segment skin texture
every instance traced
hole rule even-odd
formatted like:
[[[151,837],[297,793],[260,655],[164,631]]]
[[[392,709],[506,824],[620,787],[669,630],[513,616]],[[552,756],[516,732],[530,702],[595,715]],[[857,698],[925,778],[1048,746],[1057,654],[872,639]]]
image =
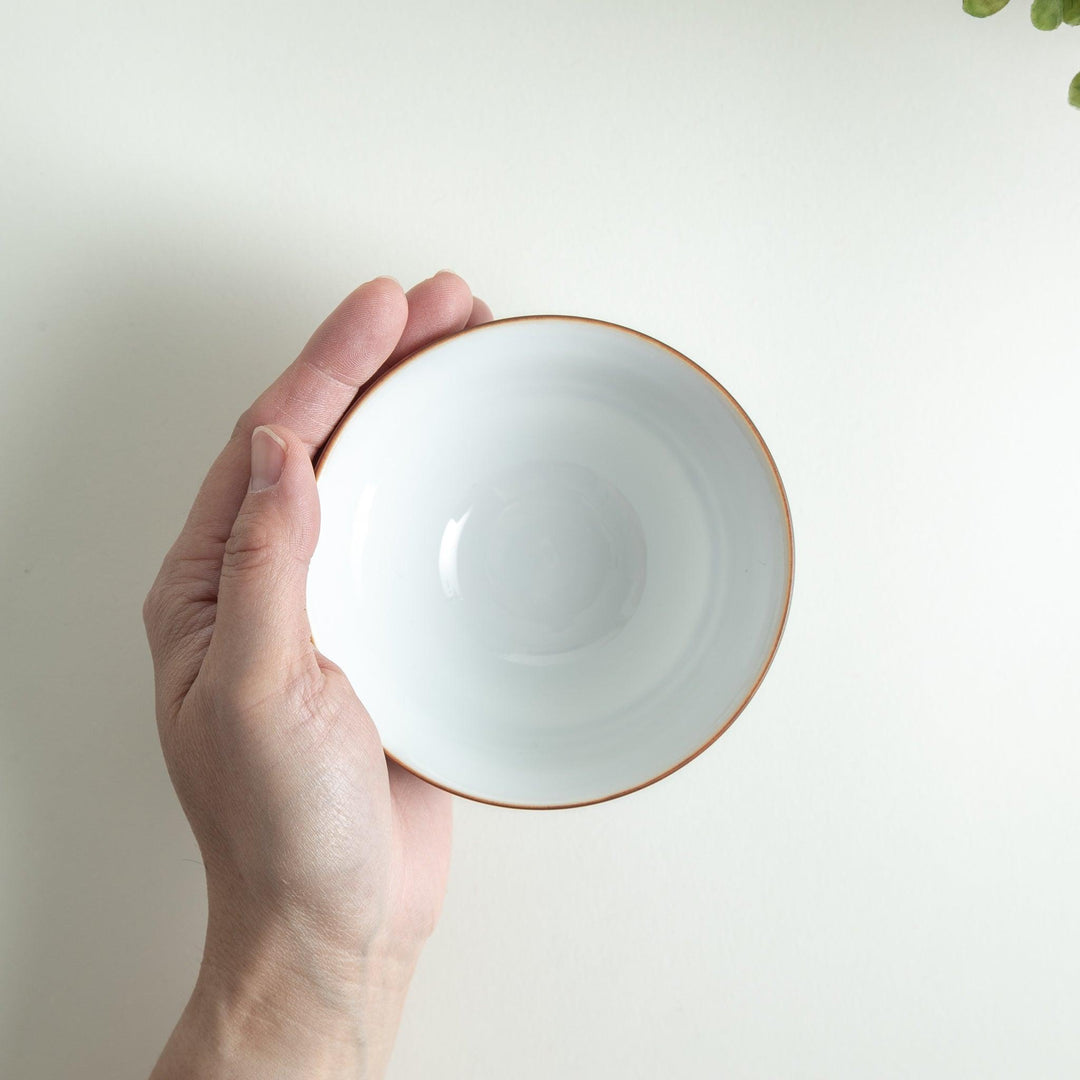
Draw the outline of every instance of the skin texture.
[[[443,271],[406,292],[391,278],[376,278],[352,292],[316,331],[295,362],[246,411],[204,480],[181,533],[167,554],[144,604],[144,620],[154,662],[158,732],[169,773],[202,852],[207,877],[208,923],[203,960],[194,992],[151,1077],[196,1078],[383,1076],[416,959],[437,921],[446,887],[451,837],[451,798],[386,759],[378,733],[341,669],[313,648],[305,608],[306,569],[318,537],[320,505],[311,460],[359,391],[381,368],[440,338],[492,317],[459,276]]]

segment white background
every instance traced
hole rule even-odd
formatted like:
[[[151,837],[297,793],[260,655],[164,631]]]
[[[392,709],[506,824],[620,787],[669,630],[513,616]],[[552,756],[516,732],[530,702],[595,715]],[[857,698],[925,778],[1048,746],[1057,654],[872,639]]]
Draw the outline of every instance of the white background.
[[[0,650],[0,1074],[13,1080],[102,1079],[147,1074],[188,996],[200,957],[204,918],[203,869],[159,756],[139,605],[200,479],[238,415],[349,288],[381,272],[412,282],[450,266],[502,315],[557,311],[620,321],[663,339],[707,366],[747,408],[774,452],[794,508],[797,584],[788,628],[772,671],[748,710],[713,748],[668,780],[623,800],[578,811],[529,814],[458,802],[455,858],[445,916],[419,967],[391,1069],[391,1079],[1073,1077],[1080,1074],[1080,796],[1076,412],[1080,396],[1080,116],[1064,99],[1080,60],[1080,31],[1035,32],[1021,3],[982,23],[950,3],[547,2],[150,4],[146,2],[7,4],[0,41],[0,398],[3,646]]]

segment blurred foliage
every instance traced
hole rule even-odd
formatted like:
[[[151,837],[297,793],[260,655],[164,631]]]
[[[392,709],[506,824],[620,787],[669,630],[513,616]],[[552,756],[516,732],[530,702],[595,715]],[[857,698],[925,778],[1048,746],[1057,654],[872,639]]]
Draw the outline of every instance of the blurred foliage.
[[[981,18],[994,14],[1006,6],[1009,0],[963,0],[963,5],[964,11],[971,15]]]
[[[1063,22],[1063,0],[1033,0],[1031,11],[1031,19],[1034,26],[1038,29],[1048,31],[1056,29]]]
[[[1080,0],[1032,0],[1030,15],[1032,24],[1038,29],[1044,31],[1051,31],[1057,28],[1063,23],[1072,26],[1080,25]],[[1007,6],[1009,0],[962,0],[964,12],[978,18],[983,18],[993,15]],[[1068,103],[1080,109],[1080,72],[1073,79],[1069,87],[1068,96]]]

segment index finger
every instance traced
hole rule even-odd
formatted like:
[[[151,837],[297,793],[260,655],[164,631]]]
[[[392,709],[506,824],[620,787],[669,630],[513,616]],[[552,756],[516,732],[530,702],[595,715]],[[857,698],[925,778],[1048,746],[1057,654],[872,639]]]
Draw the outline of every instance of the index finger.
[[[281,423],[294,431],[313,454],[355,396],[358,387],[371,376],[392,352],[405,326],[408,314],[407,300],[401,286],[389,277],[378,277],[353,290],[315,332],[293,363],[273,382],[240,417],[230,439],[212,465],[199,490],[179,536],[165,562],[214,560],[227,540],[248,481],[250,433],[261,424]]]
[[[258,425],[281,424],[296,433],[313,457],[360,390],[387,361],[434,338],[463,328],[474,302],[469,288],[462,278],[445,270],[405,293],[396,280],[380,276],[354,290],[321,325],[294,361],[241,416],[225,449],[215,462],[202,485],[171,555],[178,560],[190,558],[201,563],[219,557],[247,487],[250,434]]]

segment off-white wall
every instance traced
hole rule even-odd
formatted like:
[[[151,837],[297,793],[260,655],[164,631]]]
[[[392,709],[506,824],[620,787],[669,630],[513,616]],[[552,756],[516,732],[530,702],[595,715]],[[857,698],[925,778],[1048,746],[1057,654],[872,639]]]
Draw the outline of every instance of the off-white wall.
[[[795,602],[777,662],[750,708],[713,749],[665,782],[625,799],[581,811],[532,814],[458,803],[455,865],[444,918],[416,976],[391,1079],[1069,1077],[1079,1074],[1080,816],[1076,410],[1080,401],[1080,117],[1063,99],[1080,59],[1080,32],[1036,33],[1020,4],[981,24],[950,3],[547,2],[150,4],[12,4],[0,40],[0,284],[2,603],[0,781],[0,1075],[17,1080],[145,1075],[186,999],[200,956],[205,901],[198,854],[159,758],[139,603],[205,469],[241,411],[348,289],[379,272],[410,282],[449,265],[501,314],[565,311],[626,323],[666,340],[708,366],[748,409],[775,453],[794,508],[797,556]]]

